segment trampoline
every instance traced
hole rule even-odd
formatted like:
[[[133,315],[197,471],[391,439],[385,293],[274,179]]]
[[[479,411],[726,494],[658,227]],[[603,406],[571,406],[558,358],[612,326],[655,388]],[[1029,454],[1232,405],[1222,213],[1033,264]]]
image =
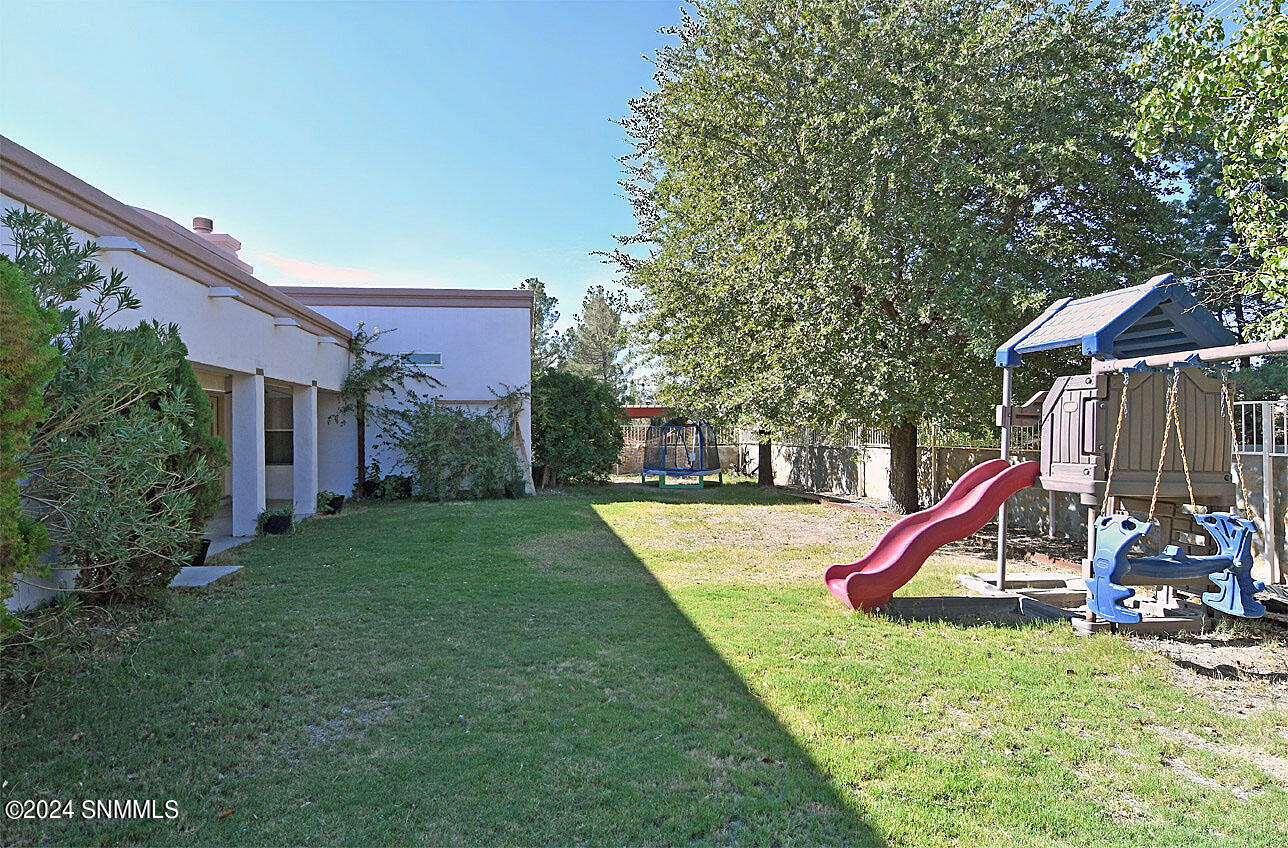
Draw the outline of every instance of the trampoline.
[[[701,489],[707,476],[718,476],[719,483],[723,481],[717,439],[713,427],[704,421],[695,421],[685,418],[676,418],[664,424],[649,426],[646,435],[641,480],[642,484],[647,482],[647,475],[659,476],[659,487],[668,488],[667,478],[697,479],[696,487]]]

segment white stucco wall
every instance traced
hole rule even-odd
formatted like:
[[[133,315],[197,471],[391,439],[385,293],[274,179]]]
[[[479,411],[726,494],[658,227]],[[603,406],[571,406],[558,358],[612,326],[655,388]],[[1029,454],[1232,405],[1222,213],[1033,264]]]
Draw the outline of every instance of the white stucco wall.
[[[441,353],[442,366],[424,366],[424,372],[442,382],[442,386],[422,386],[418,390],[449,400],[487,401],[509,389],[530,389],[530,314],[528,308],[432,306],[352,306],[314,305],[309,308],[353,331],[361,321],[369,328],[392,329],[380,338],[374,347],[385,352]],[[378,451],[379,429],[368,427],[368,456],[377,458],[388,472],[398,459]],[[531,448],[530,411],[526,402],[520,414],[519,425],[529,461]]]
[[[319,392],[318,405],[318,459],[319,489],[331,491],[348,496],[352,494],[356,479],[357,448],[356,427],[352,421],[334,422],[330,419],[336,412],[339,398],[337,394],[329,392]]]
[[[152,319],[165,324],[177,324],[190,361],[199,369],[204,384],[230,402],[225,404],[221,429],[227,439],[235,413],[229,394],[224,394],[219,384],[223,376],[252,375],[259,371],[266,379],[295,386],[308,386],[317,381],[319,396],[332,403],[325,415],[334,411],[334,390],[338,389],[347,371],[349,356],[344,342],[326,341],[320,334],[298,326],[277,326],[275,318],[280,317],[234,297],[212,298],[210,287],[148,258],[146,242],[141,242],[144,253],[131,249],[102,250],[95,259],[105,271],[114,267],[126,276],[128,286],[141,302],[141,307],[118,314],[108,321],[109,326],[127,328]],[[337,460],[328,456],[326,487],[346,494],[352,489],[355,472],[354,427],[340,428],[319,417],[319,440],[343,454]],[[269,466],[264,470],[267,498],[291,498],[293,494],[292,466]],[[6,604],[11,609],[29,608],[49,599],[55,593],[41,586],[20,584],[19,593]],[[0,224],[0,253],[13,254],[13,234]],[[82,242],[116,234],[72,228],[73,235]],[[49,585],[69,585],[75,574],[57,570],[53,580],[31,581]],[[7,194],[0,193],[0,212],[24,206]],[[232,471],[225,470],[226,491],[232,490]],[[346,451],[342,448],[345,438],[352,446]]]
[[[261,368],[266,378],[306,385],[315,379],[320,388],[337,390],[348,368],[348,354],[344,345],[318,341],[319,336],[299,327],[274,326],[274,317],[235,298],[210,298],[207,285],[187,278],[148,259],[147,255],[130,250],[112,250],[99,253],[98,262],[105,270],[114,266],[127,276],[127,283],[142,302],[141,308],[116,315],[108,324],[117,327],[130,327],[150,320],[178,324],[191,361],[221,370],[252,374]],[[12,233],[0,225],[0,245],[5,253],[12,253]],[[0,208],[5,210],[23,205],[0,193]],[[79,240],[87,240],[111,233],[90,233],[72,230]]]

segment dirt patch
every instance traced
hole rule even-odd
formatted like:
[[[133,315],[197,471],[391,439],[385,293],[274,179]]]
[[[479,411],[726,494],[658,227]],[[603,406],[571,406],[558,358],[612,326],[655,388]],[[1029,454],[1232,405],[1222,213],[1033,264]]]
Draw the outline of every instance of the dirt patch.
[[[1163,639],[1132,637],[1131,642],[1139,647],[1161,654],[1171,662],[1175,681],[1185,690],[1202,696],[1226,714],[1245,717],[1267,710],[1288,710],[1288,636],[1252,636],[1235,632],[1217,632],[1202,635],[1186,634]]]
[[[1264,774],[1281,787],[1288,788],[1288,760],[1283,757],[1244,745],[1230,745],[1202,738],[1196,734],[1183,730],[1156,726],[1152,729],[1166,739],[1179,743],[1191,748],[1207,751],[1221,757],[1250,762],[1259,768]]]
[[[285,751],[287,758],[294,761],[303,758],[307,750],[331,745],[343,738],[363,735],[367,728],[391,717],[394,707],[388,700],[366,700],[353,705],[342,706],[338,714],[322,722],[305,726],[299,743],[288,747]]]
[[[867,554],[893,522],[890,518],[813,504],[752,506],[693,503],[678,508],[674,505],[641,504],[629,512],[613,514],[611,524],[660,579],[694,584],[729,582],[766,584],[792,582],[817,583],[829,564],[851,562]],[[941,553],[932,558],[930,572],[954,573],[970,569],[974,563],[959,556]]]
[[[681,516],[657,516],[650,521],[671,545],[688,549],[727,547],[778,549],[784,546],[835,544],[866,548],[871,546],[890,524],[887,520],[870,515],[835,513],[814,507],[746,506],[733,507],[707,506]]]
[[[1245,800],[1249,797],[1248,793],[1235,787],[1227,787],[1219,782],[1205,776],[1196,771],[1186,763],[1182,757],[1171,758],[1165,757],[1160,760],[1162,765],[1195,784],[1205,789],[1212,790],[1228,789],[1241,800]]]
[[[1062,538],[1051,539],[1043,534],[1030,533],[1015,527],[1009,527],[1007,538],[1007,554],[1010,559],[1032,561],[1043,570],[1078,572],[1079,566],[1062,566],[1061,562],[1077,564],[1087,555],[1085,542]],[[997,525],[991,523],[966,539],[946,545],[942,550],[993,562],[996,556]]]

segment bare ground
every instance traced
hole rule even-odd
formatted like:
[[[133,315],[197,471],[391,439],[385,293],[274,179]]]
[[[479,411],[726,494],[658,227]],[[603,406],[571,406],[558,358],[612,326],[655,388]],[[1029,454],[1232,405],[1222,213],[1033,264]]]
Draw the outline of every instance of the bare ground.
[[[771,582],[820,580],[823,569],[832,562],[853,561],[866,553],[898,517],[815,504],[765,506],[727,505],[696,502],[681,514],[637,503],[638,511],[624,521],[650,525],[651,548],[669,551],[666,579],[687,582],[727,579]],[[1205,634],[1184,634],[1165,638],[1129,637],[1138,648],[1158,653],[1171,661],[1177,683],[1231,715],[1250,717],[1267,710],[1288,708],[1288,630],[1273,623],[1239,624],[1234,629]],[[995,558],[995,524],[966,539],[946,546],[929,562],[913,588],[913,594],[962,593],[951,580],[955,573],[980,570]],[[1082,542],[1014,531],[1009,535],[1008,554],[1013,560],[1033,562],[1033,570],[1078,572],[1072,565],[1086,553]],[[712,549],[721,549],[740,563],[737,571],[711,570],[702,563],[710,563]],[[548,561],[560,558],[556,545],[538,557]],[[1034,555],[1044,555],[1034,564]]]
[[[1250,716],[1266,710],[1288,708],[1288,633],[1269,628],[1255,630],[1245,626],[1232,630],[1221,630],[1206,634],[1183,634],[1164,639],[1135,637],[1131,641],[1140,648],[1157,652],[1172,662],[1176,683],[1186,690],[1204,696],[1225,713],[1241,716]]]

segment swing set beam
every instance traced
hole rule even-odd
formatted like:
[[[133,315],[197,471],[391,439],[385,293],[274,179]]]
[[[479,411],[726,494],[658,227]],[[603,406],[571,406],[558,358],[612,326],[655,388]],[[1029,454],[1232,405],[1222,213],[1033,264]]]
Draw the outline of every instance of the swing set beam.
[[[1146,368],[1164,368],[1178,365],[1228,361],[1245,357],[1284,354],[1288,354],[1288,338],[1268,341],[1199,349],[1139,358],[1124,358],[1109,360],[1093,360],[1092,374]]]

